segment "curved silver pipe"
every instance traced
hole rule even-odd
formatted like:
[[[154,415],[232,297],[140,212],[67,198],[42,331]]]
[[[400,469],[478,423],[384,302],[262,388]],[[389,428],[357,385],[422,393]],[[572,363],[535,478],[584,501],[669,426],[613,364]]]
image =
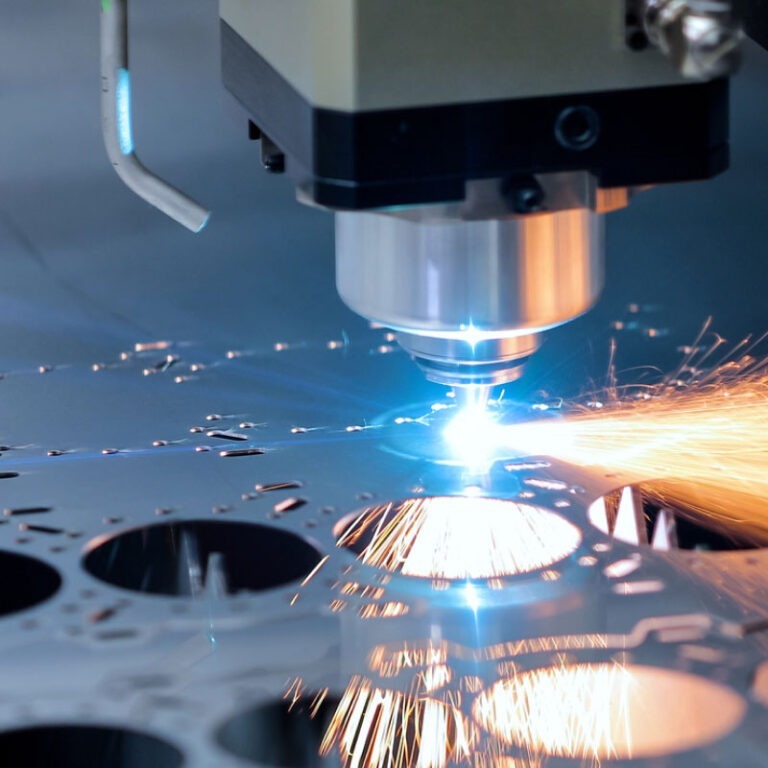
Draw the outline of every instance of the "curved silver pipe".
[[[100,26],[102,95],[101,100],[103,136],[108,155],[117,173],[126,185],[138,195],[176,221],[194,232],[199,232],[207,223],[211,213],[188,196],[147,169],[136,156],[132,137],[130,73],[128,66],[128,33],[127,0],[101,0],[101,22]]]

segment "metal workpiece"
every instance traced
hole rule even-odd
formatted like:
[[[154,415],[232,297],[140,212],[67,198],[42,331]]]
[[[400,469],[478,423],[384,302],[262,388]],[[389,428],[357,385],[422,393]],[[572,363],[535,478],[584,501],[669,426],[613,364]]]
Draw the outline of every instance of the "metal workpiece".
[[[196,234],[204,228],[211,213],[194,200],[146,168],[135,153],[132,129],[132,103],[131,76],[129,67],[128,0],[104,0],[101,5],[100,41],[101,45],[101,90],[102,132],[108,156],[117,174],[130,189],[149,203]]]
[[[147,60],[137,45],[134,72],[149,106],[163,104],[168,82],[181,84],[176,120],[146,119],[171,168],[197,167],[219,211],[203,238],[187,237],[117,185],[102,156],[92,72],[98,53],[92,3],[0,1],[5,37],[0,53],[3,81],[2,184],[13,191],[0,204],[0,751],[4,768],[366,768],[560,766],[764,768],[768,751],[767,548],[740,533],[690,525],[690,514],[663,504],[628,458],[647,442],[627,426],[610,469],[550,457],[568,409],[610,419],[612,401],[592,390],[631,382],[641,396],[654,371],[673,371],[707,314],[732,343],[767,325],[764,191],[752,170],[768,166],[764,62],[736,81],[735,117],[744,117],[732,174],[708,185],[663,186],[612,218],[613,280],[594,311],[549,331],[522,378],[502,387],[456,381],[453,392],[426,380],[396,341],[398,334],[434,364],[471,347],[467,339],[434,333],[433,315],[399,331],[368,324],[336,298],[332,278],[333,232],[329,215],[295,205],[287,183],[262,175],[252,146],[219,113],[217,8],[207,0],[132,4],[132,22],[158,57]],[[450,323],[474,305],[457,300],[474,288],[495,300],[470,337],[476,352],[513,368],[535,344],[539,324],[565,319],[600,293],[600,220],[596,213],[550,211],[502,221],[413,222],[388,213],[367,224],[349,214],[348,263],[369,269],[367,245],[391,271],[367,276],[416,317],[408,282],[419,264],[424,298],[449,292]],[[472,11],[513,6],[580,46],[579,32],[542,11],[566,5],[573,16],[611,9],[616,57],[640,68],[646,54],[671,81],[680,77],[659,52],[624,50],[622,3],[475,3]],[[353,524],[395,513],[402,529],[436,522],[418,550],[392,539],[374,557],[349,539]],[[351,0],[242,0],[243,10],[271,8],[284,19],[353,5]],[[611,138],[611,114],[635,122],[636,112],[602,110],[599,144],[565,157],[569,168]],[[268,25],[259,30],[289,56],[310,56],[314,49]],[[636,145],[620,130],[616,144],[644,166],[658,134]],[[719,472],[707,451],[699,452],[703,473],[721,481],[725,505],[735,473]],[[429,256],[448,258],[456,275],[447,287],[431,271]],[[552,125],[571,101],[555,106],[539,135],[559,153]],[[659,155],[677,158],[692,134],[678,122],[680,144],[659,143]],[[576,306],[547,292],[557,267]],[[393,145],[410,173],[422,145]],[[437,0],[407,4],[413,12],[455,5]],[[283,151],[292,148],[266,121],[261,126]],[[374,14],[407,5],[364,0]],[[663,435],[647,424],[654,457]],[[651,108],[639,134],[666,112]],[[680,85],[701,94],[717,84]],[[499,146],[508,144],[507,122],[499,130]]]
[[[504,383],[519,377],[519,366],[538,346],[537,335],[584,313],[598,299],[603,279],[603,246],[601,217],[580,209],[498,220],[478,221],[413,221],[395,214],[336,213],[336,268],[338,292],[346,304],[360,315],[397,331],[400,343],[424,368],[430,379],[451,385]]]
[[[742,29],[734,17],[732,3],[716,0],[638,0],[630,5],[637,8],[649,41],[667,55],[680,73],[685,77],[704,80],[733,74],[739,66]]]
[[[368,694],[418,714],[420,701],[460,702],[461,717],[476,733],[476,754],[516,758],[527,745],[545,758],[559,756],[542,727],[522,735],[488,719],[485,702],[505,701],[515,681],[555,681],[578,712],[566,710],[567,721],[581,723],[581,709],[618,724],[592,695],[630,678],[641,693],[627,702],[640,767],[661,756],[671,768],[697,768],[703,759],[727,766],[737,748],[741,766],[758,767],[764,757],[764,685],[752,695],[752,677],[764,659],[758,597],[764,583],[765,551],[684,552],[657,537],[627,537],[625,523],[606,527],[618,480],[509,449],[493,448],[490,466],[479,473],[433,458],[429,451],[445,445],[444,429],[469,402],[422,383],[392,346],[388,330],[366,327],[351,316],[347,339],[308,334],[294,341],[263,336],[252,346],[138,338],[98,361],[8,369],[0,383],[3,400],[15,405],[4,417],[0,483],[4,507],[0,529],[0,576],[13,587],[16,605],[0,604],[0,665],[5,687],[0,709],[0,747],[35,760],[43,738],[65,768],[79,767],[85,754],[96,768],[196,768],[274,765],[278,768],[349,768],[341,743],[358,721],[341,717]],[[467,553],[489,505],[505,519],[495,541],[516,555],[516,567],[493,578],[423,577],[368,563],[342,541],[354,520],[414,501],[439,510],[446,502],[462,514],[453,550]],[[523,407],[509,401],[509,424],[545,413],[545,403],[532,399]],[[649,701],[652,711],[694,712],[666,729],[642,716]],[[461,562],[483,567],[499,553],[483,551]],[[356,751],[375,738],[363,719]],[[582,755],[579,741],[561,748]],[[639,510],[623,505],[637,522]]]

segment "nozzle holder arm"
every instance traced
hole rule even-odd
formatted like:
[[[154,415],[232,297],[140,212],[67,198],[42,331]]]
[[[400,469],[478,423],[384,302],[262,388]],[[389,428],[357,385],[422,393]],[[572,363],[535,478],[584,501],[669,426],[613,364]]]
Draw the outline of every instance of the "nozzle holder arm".
[[[145,167],[135,153],[132,133],[131,110],[131,83],[128,62],[128,0],[101,0],[100,40],[101,48],[101,91],[102,131],[108,155],[116,172],[127,186],[146,201],[193,232],[199,232],[207,223],[211,212]]]

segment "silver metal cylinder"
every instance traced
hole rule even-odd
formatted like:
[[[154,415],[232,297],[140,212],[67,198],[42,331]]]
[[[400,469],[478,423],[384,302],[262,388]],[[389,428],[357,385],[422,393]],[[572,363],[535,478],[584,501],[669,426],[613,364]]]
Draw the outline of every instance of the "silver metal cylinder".
[[[571,210],[502,220],[418,222],[387,214],[336,213],[336,260],[338,292],[346,304],[358,314],[399,331],[399,342],[427,372],[428,377],[449,385],[493,384],[518,378],[520,364],[538,347],[537,334],[576,317],[590,308],[599,295],[603,281],[602,223],[599,216],[587,210]]]

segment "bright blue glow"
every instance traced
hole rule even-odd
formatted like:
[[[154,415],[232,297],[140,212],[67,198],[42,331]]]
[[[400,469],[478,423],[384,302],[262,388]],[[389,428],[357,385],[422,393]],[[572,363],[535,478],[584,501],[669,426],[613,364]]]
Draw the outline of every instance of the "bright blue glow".
[[[134,152],[134,146],[131,125],[131,94],[130,73],[126,68],[120,68],[117,74],[116,96],[117,124],[118,137],[121,151],[123,155],[128,155]]]
[[[480,605],[480,598],[476,586],[471,582],[467,582],[463,588],[462,591],[464,601],[469,608],[476,614]]]
[[[443,432],[443,438],[454,456],[466,466],[480,467],[491,462],[496,458],[501,443],[502,427],[497,423],[496,416],[483,405],[462,408],[452,420],[448,423]]]

